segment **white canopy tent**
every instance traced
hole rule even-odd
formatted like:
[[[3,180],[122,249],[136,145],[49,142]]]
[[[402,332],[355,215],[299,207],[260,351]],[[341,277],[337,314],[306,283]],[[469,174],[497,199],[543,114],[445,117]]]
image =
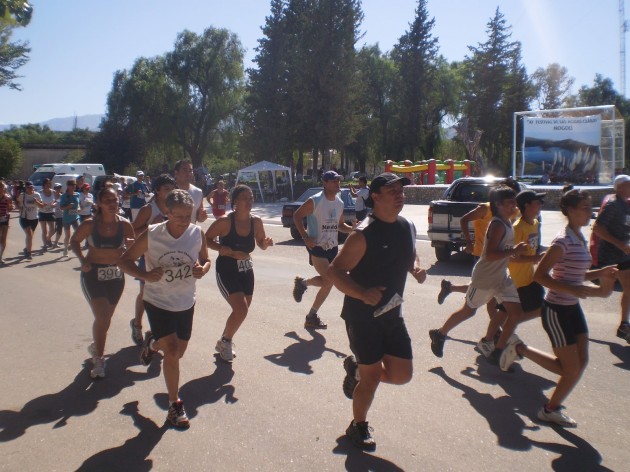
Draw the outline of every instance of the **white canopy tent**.
[[[261,161],[238,171],[236,183],[255,181],[263,204],[265,200],[265,191],[276,193],[278,189],[278,176],[281,180],[286,172],[287,178],[283,181],[289,183],[291,192],[291,200],[293,200],[293,194],[292,175],[291,168],[267,161]],[[263,182],[267,178],[267,182],[272,185],[268,188],[263,188],[261,181],[261,174],[270,173],[271,178],[263,175]]]

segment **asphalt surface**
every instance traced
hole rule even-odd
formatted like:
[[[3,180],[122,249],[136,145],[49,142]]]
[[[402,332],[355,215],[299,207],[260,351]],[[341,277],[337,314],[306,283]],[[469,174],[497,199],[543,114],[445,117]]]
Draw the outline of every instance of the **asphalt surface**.
[[[217,360],[213,349],[229,313],[227,303],[220,297],[213,271],[199,282],[193,336],[181,366],[181,395],[191,419],[191,428],[181,433],[165,425],[167,402],[159,358],[147,369],[138,362],[139,349],[131,344],[129,329],[138,283],[129,278],[110,329],[107,344],[107,378],[97,381],[90,379],[88,353],[92,316],[80,290],[77,258],[64,259],[59,251],[35,255],[31,263],[16,255],[23,246],[23,234],[16,220],[11,220],[6,266],[0,267],[3,328],[0,332],[0,372],[4,386],[0,402],[0,471],[128,470],[335,471],[458,471],[551,470],[561,471],[628,470],[630,436],[625,415],[630,389],[630,345],[616,337],[620,292],[607,299],[584,300],[590,331],[590,366],[567,402],[567,412],[580,423],[577,429],[565,430],[540,423],[535,415],[554,385],[555,376],[526,360],[515,366],[515,372],[507,375],[485,361],[473,348],[487,324],[487,314],[481,313],[452,332],[441,360],[431,354],[427,334],[462,304],[462,296],[450,295],[442,306],[435,301],[442,277],[464,284],[470,276],[470,258],[456,254],[449,263],[436,263],[430,243],[419,238],[416,247],[429,276],[422,286],[408,278],[404,312],[414,351],[414,379],[405,386],[380,385],[369,418],[378,445],[375,453],[358,452],[343,435],[351,416],[351,403],[340,390],[343,377],[342,359],[350,353],[344,326],[339,314],[343,298],[335,289],[320,311],[330,328],[312,333],[302,328],[303,320],[314,296],[309,289],[300,305],[293,301],[291,292],[294,275],[313,276],[302,243],[291,240],[287,230],[278,225],[279,205],[263,205],[254,209],[267,223],[265,227],[276,246],[253,254],[257,285],[250,313],[235,338],[237,357],[232,365]],[[519,335],[531,345],[549,351],[549,341],[537,320],[519,327]],[[406,206],[405,214],[412,217],[422,237],[427,206]],[[550,240],[563,218],[544,213],[543,243]]]

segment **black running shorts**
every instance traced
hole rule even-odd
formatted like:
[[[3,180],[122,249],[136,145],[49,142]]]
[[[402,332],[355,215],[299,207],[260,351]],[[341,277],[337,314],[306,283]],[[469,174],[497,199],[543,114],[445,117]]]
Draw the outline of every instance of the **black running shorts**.
[[[552,304],[545,301],[543,305],[542,316],[542,324],[549,337],[554,348],[563,347],[576,344],[576,336],[583,334],[588,335],[588,329],[585,317],[580,305],[562,305]]]
[[[144,300],[144,304],[153,337],[157,340],[172,334],[176,334],[178,338],[184,341],[189,341],[191,337],[194,311],[194,305],[187,310],[175,312],[159,308]]]
[[[538,309],[543,305],[544,295],[544,288],[538,282],[532,282],[531,284],[517,289],[522,308],[525,313],[528,313]]]
[[[124,275],[116,265],[92,264],[92,269],[88,272],[81,272],[80,280],[83,293],[86,299],[90,302],[99,298],[105,298],[110,305],[116,305],[120,299],[124,289],[125,282]]]
[[[409,360],[413,359],[411,341],[405,325],[404,319],[396,314],[391,316],[385,315],[375,318],[357,321],[346,321],[346,327],[351,349],[358,363],[368,365],[381,361],[385,354]]]

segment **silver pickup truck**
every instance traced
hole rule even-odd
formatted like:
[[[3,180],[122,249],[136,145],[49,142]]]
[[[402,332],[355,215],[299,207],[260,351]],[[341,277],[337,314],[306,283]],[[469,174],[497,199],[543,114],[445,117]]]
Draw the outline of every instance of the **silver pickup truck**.
[[[478,177],[465,177],[454,181],[446,190],[442,199],[430,202],[428,214],[428,236],[435,251],[437,261],[448,261],[453,251],[459,252],[466,247],[466,242],[461,233],[460,219],[467,213],[477,207],[480,203],[487,202],[489,191],[502,182],[505,178],[489,177],[484,178]],[[471,236],[474,240],[474,231],[471,223],[469,229]],[[520,184],[523,190],[524,185]]]

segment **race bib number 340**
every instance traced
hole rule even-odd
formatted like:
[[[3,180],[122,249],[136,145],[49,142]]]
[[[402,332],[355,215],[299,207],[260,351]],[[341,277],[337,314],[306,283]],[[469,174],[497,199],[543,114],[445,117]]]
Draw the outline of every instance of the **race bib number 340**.
[[[252,259],[245,259],[243,260],[238,260],[238,271],[241,272],[245,272],[249,270],[252,270],[253,266]]]

